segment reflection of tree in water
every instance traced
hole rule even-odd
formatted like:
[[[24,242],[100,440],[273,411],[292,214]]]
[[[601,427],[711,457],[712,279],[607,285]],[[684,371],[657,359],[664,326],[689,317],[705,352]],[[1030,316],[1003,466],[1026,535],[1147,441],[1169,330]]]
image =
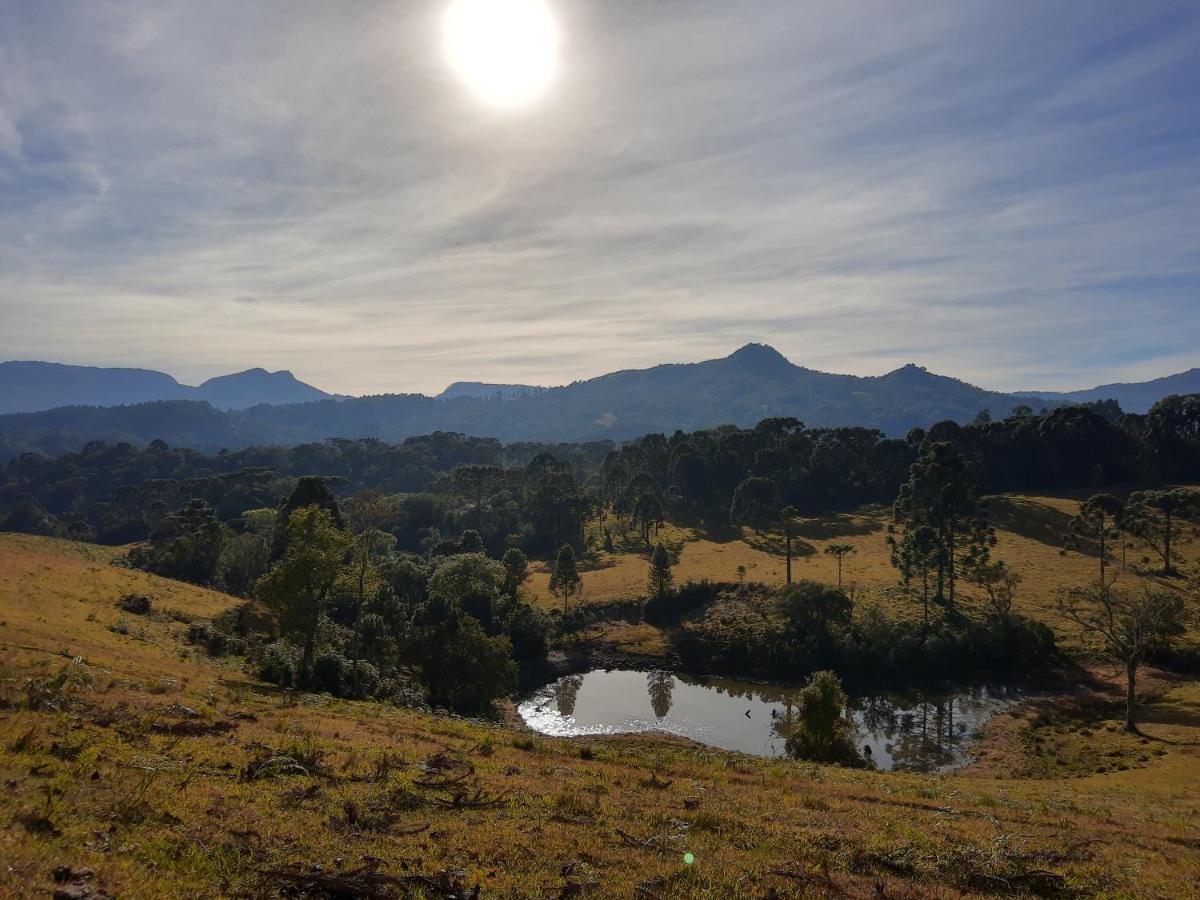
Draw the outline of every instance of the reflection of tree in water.
[[[556,702],[559,713],[565,717],[573,716],[576,704],[578,692],[583,682],[583,675],[570,675],[559,679],[554,688]]]
[[[933,699],[923,697],[914,709],[900,715],[898,732],[890,748],[894,768],[921,771],[930,771],[954,763],[957,759],[957,747],[961,740],[963,728],[956,728],[953,697]]]
[[[672,703],[672,695],[674,683],[674,676],[671,672],[660,670],[655,670],[647,673],[647,684],[650,702],[656,717],[660,719],[666,716],[670,711]]]

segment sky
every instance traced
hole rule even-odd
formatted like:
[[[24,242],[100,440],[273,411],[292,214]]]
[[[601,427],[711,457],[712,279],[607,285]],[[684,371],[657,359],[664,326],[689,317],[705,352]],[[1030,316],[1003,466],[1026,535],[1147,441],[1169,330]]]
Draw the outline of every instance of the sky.
[[[619,369],[724,356],[748,341],[768,342],[797,364],[832,372],[879,374],[911,362],[994,389],[1068,389],[1154,377],[1200,365],[1200,5],[1193,2],[831,2],[690,0],[549,0],[560,34],[557,75],[537,101],[513,110],[486,106],[447,64],[442,30],[448,2],[220,2],[0,2],[0,358],[159,368],[189,383],[254,366],[290,370],[304,380],[337,393],[436,392],[457,379],[557,385]]]

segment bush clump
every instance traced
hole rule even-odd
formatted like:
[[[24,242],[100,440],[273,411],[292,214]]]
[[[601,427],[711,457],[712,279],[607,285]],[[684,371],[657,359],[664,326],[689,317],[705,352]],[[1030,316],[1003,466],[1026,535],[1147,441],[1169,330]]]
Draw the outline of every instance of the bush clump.
[[[150,613],[152,606],[152,602],[150,597],[144,595],[130,593],[118,600],[117,605],[122,611],[137,615],[146,615]]]

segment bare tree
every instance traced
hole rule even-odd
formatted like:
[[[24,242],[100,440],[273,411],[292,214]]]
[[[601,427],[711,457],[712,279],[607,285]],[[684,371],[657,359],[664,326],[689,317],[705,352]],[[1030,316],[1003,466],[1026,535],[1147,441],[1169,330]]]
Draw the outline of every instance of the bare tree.
[[[1126,680],[1126,731],[1137,733],[1136,714],[1136,682],[1138,670],[1150,652],[1168,646],[1173,639],[1184,631],[1184,604],[1181,596],[1173,591],[1146,588],[1140,595],[1112,589],[1111,583],[1096,581],[1082,588],[1067,591],[1060,595],[1059,608],[1063,615],[1080,626],[1085,634],[1099,641],[1104,655],[1114,663],[1125,668]]]

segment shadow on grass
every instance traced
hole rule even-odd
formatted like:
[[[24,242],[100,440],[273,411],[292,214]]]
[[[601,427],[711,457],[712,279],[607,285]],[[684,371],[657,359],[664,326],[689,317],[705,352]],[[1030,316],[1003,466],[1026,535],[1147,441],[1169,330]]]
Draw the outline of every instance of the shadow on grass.
[[[783,535],[762,533],[758,535],[750,534],[744,538],[745,543],[752,548],[772,555],[786,557],[786,546]],[[810,544],[793,536],[792,543],[792,554],[794,558],[810,557],[816,554],[816,548]]]
[[[830,540],[834,538],[870,535],[883,530],[885,526],[882,521],[844,513],[837,513],[802,521],[795,527],[795,533],[800,537],[815,540]]]
[[[1021,536],[1053,547],[1067,548],[1066,538],[1071,521],[1070,516],[1052,507],[1020,497],[999,496],[988,499],[987,518],[992,525]]]

